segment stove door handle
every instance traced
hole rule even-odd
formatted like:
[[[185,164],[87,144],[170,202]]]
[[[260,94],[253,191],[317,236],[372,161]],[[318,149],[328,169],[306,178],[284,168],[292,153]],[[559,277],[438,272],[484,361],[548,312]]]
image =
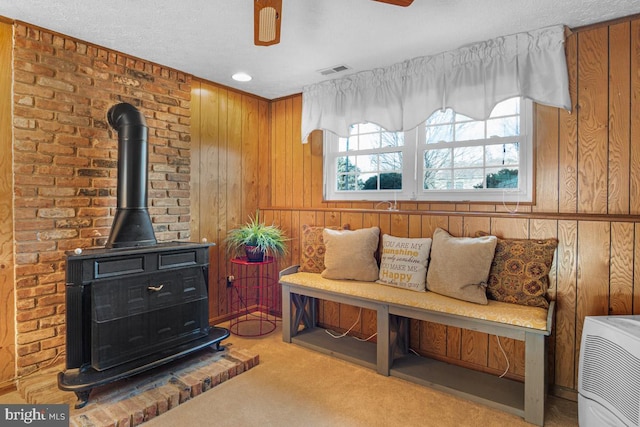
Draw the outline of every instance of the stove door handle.
[[[148,286],[148,290],[156,292],[158,292],[162,289],[164,285],[159,285],[161,286]]]

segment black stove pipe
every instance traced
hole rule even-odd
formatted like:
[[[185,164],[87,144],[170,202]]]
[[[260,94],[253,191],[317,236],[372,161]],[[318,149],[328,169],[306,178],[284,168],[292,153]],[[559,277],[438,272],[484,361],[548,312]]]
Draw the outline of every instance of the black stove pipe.
[[[117,195],[117,209],[106,248],[116,248],[155,245],[157,242],[152,225],[147,203],[148,131],[144,117],[135,107],[127,103],[120,103],[111,107],[107,114],[108,123],[118,132],[118,172]]]

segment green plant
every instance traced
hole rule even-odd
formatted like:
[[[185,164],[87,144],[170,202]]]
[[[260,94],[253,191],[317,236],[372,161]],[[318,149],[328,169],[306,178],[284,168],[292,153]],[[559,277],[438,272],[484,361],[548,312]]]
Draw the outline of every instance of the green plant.
[[[286,237],[282,229],[275,225],[267,225],[260,220],[258,209],[254,217],[249,216],[249,221],[242,226],[229,230],[225,241],[227,253],[235,258],[245,254],[246,247],[254,247],[256,252],[262,252],[266,255],[270,255],[276,258],[284,256],[287,252]]]

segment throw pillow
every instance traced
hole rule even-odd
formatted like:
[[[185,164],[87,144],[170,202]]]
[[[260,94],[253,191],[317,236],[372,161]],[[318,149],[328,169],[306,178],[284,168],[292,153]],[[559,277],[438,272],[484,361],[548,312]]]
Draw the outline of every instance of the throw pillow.
[[[440,294],[467,301],[482,304],[487,304],[486,289],[489,273],[498,239],[494,236],[484,236],[475,238],[469,237],[454,237],[444,230],[439,228],[434,231],[431,253],[431,259],[427,275],[427,289]]]
[[[549,286],[549,280],[548,275],[552,265],[556,248],[558,244],[558,240],[554,238],[537,240],[533,239],[498,239],[494,258],[490,271],[488,283],[488,294],[490,298],[500,301],[530,306],[534,306],[547,308],[549,304],[546,298],[546,294]]]
[[[323,238],[326,249],[324,261],[325,269],[321,274],[323,278],[334,279],[346,279],[364,281],[374,281],[378,279],[379,272],[375,254],[379,244],[379,227],[372,227],[355,230],[340,230],[323,229]]]
[[[431,246],[432,238],[402,238],[384,234],[382,240],[382,253],[378,283],[419,291],[426,291],[425,282],[429,253]]]
[[[302,243],[300,259],[300,266],[298,271],[302,272],[321,273],[324,269],[324,258],[326,250],[323,239],[323,231],[325,227],[319,226],[311,226],[304,224],[302,227]],[[341,227],[326,227],[334,230],[349,229],[349,225],[346,224]]]

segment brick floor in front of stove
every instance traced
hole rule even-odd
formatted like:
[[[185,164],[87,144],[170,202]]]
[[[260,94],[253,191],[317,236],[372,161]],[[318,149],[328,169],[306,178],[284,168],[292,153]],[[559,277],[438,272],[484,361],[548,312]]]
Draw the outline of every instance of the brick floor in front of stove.
[[[259,364],[259,356],[252,352],[227,346],[222,352],[208,349],[172,363],[141,374],[94,389],[86,406],[80,409],[75,409],[75,394],[57,389],[57,377],[59,369],[51,369],[26,378],[19,382],[18,390],[28,403],[36,404],[51,403],[64,403],[70,405],[70,427],[133,427],[159,415]]]

